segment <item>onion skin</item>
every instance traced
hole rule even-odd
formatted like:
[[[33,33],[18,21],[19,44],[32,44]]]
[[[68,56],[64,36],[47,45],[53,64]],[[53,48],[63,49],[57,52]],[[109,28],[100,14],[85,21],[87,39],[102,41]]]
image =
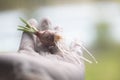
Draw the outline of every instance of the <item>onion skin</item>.
[[[38,31],[35,33],[34,33],[39,39],[42,45],[42,47],[46,48],[48,52],[52,53],[50,54],[56,54],[54,53],[58,52],[58,48],[56,44],[57,40],[58,42],[60,38],[61,37],[57,35],[57,34],[50,30],[46,30],[44,31]]]
[[[35,34],[39,39],[42,44],[43,45],[47,47],[51,46],[55,46],[55,33],[51,32],[53,31],[46,30],[44,31],[37,31]]]

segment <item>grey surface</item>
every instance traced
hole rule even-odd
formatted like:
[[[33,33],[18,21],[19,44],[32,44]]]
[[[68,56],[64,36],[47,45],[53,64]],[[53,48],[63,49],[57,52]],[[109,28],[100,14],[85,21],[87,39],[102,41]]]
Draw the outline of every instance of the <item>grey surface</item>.
[[[75,63],[68,60],[67,62],[65,59],[62,60],[58,58],[59,56],[60,55],[50,54],[46,54],[46,56],[41,55],[41,53],[36,52],[35,45],[38,44],[34,41],[37,41],[34,39],[35,37],[29,34],[25,33],[24,32],[21,41],[20,47],[18,51],[19,52],[11,53],[6,53],[8,54],[2,53],[0,55],[0,80],[84,80],[84,64],[82,60],[81,61],[80,63]],[[33,23],[34,25],[34,22]]]

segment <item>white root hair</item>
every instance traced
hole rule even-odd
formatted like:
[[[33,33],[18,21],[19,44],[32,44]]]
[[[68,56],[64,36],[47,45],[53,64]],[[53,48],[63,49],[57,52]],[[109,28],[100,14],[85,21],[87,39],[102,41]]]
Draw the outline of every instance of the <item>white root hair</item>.
[[[73,61],[79,63],[81,63],[81,59],[89,63],[93,63],[93,62],[84,57],[82,54],[81,48],[87,52],[90,56],[90,58],[91,56],[93,60],[97,63],[97,61],[93,55],[84,47],[85,46],[79,43],[81,42],[77,42],[75,41],[72,43],[74,44],[69,47],[68,48],[62,40],[61,41],[55,42],[55,43],[59,50],[61,55],[62,55],[63,58],[68,58]]]

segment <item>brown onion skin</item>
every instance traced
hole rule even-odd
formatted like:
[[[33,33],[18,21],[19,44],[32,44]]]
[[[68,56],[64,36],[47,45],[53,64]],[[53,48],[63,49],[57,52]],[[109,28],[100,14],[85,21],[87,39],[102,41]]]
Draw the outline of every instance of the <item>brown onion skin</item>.
[[[42,44],[43,45],[47,47],[51,46],[55,46],[55,42],[54,37],[55,37],[55,33],[54,33],[50,31],[46,30],[47,31],[37,31],[35,34],[39,39]]]

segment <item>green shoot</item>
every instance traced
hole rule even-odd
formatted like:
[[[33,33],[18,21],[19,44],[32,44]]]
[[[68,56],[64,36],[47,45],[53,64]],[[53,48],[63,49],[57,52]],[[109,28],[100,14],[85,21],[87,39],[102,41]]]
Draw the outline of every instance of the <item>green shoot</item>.
[[[25,26],[18,26],[18,30],[19,30],[30,33],[36,33],[38,31],[36,27],[30,25],[27,21],[22,18],[19,19],[27,26],[23,27]]]

